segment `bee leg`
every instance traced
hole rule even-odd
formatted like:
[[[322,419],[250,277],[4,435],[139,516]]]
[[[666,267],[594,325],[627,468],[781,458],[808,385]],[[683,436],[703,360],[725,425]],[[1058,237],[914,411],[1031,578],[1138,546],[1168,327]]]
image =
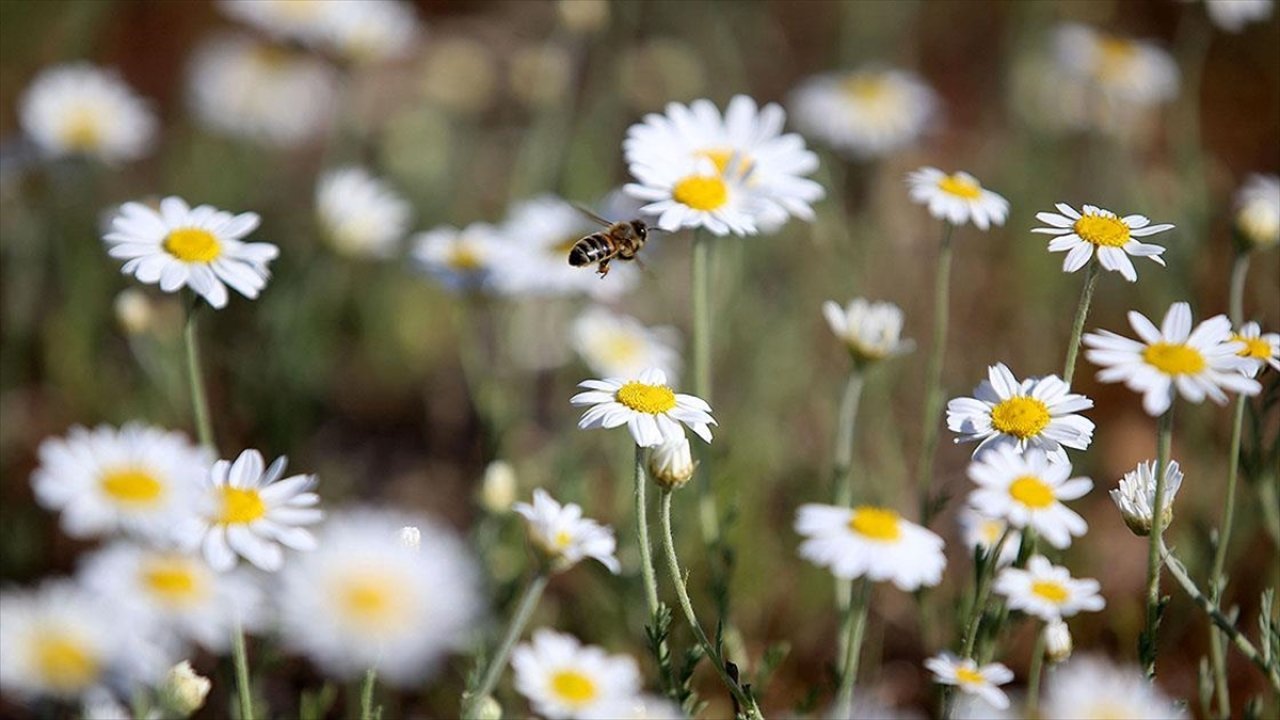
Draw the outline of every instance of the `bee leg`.
[[[599,263],[598,269],[598,273],[601,279],[607,276],[609,269],[609,264],[610,260],[604,260]]]

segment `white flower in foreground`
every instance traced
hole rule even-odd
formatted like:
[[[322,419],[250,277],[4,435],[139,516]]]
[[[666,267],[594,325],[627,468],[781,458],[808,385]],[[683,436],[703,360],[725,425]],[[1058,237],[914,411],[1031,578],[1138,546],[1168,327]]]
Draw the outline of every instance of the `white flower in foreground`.
[[[674,232],[684,228],[704,228],[715,235],[722,236],[732,233],[741,236],[758,234],[762,213],[761,204],[748,189],[740,176],[742,171],[735,164],[741,161],[734,158],[735,165],[721,173],[712,159],[704,158],[697,161],[673,160],[661,166],[633,165],[631,171],[639,182],[625,185],[626,193],[646,202],[640,212],[656,216],[656,225],[662,230]]]
[[[1040,717],[1046,720],[1106,720],[1110,718],[1125,718],[1129,720],[1175,720],[1187,717],[1185,710],[1166,696],[1151,681],[1147,680],[1138,666],[1118,666],[1102,656],[1079,656],[1047,675],[1044,698],[1040,707]]]
[[[1000,539],[1009,528],[1006,520],[987,517],[969,507],[963,507],[958,512],[957,518],[962,530],[963,541],[971,554],[979,548],[986,553],[992,553]],[[1021,541],[1021,532],[1016,529],[1011,529],[996,561],[998,566],[1009,565],[1016,559]]]
[[[278,570],[285,564],[282,545],[301,552],[316,548],[316,538],[303,526],[318,523],[323,517],[318,497],[312,490],[318,481],[315,475],[295,475],[281,480],[287,460],[281,457],[264,469],[264,459],[260,452],[251,449],[243,451],[235,461],[218,460],[203,481],[204,500],[201,519],[184,527],[183,540],[188,547],[201,547],[207,561],[217,570],[226,571],[235,566],[239,555],[268,573]]]
[[[647,368],[654,367],[663,370],[669,378],[677,378],[681,365],[678,332],[670,326],[648,327],[633,317],[615,312],[600,306],[593,306],[581,313],[572,323],[570,340],[574,349],[592,371],[603,377],[622,377],[634,375]]]
[[[395,254],[398,242],[403,238],[409,223],[411,211],[409,204],[384,182],[358,167],[346,167],[326,173],[317,185],[316,198],[317,211],[326,237],[334,248],[345,255],[385,258]]]
[[[908,353],[914,349],[914,341],[900,338],[904,320],[902,310],[894,303],[870,301],[855,297],[844,309],[832,301],[825,301],[822,307],[823,314],[833,334],[845,344],[857,364],[865,364]]]
[[[1054,51],[1058,64],[1069,76],[1085,81],[1102,93],[1107,99],[1139,106],[1148,106],[1172,100],[1178,92],[1179,76],[1177,65],[1169,53],[1149,41],[1120,38],[1074,23],[1066,23],[1056,29],[1054,35]]]
[[[356,677],[375,667],[379,680],[404,687],[422,683],[446,654],[464,644],[484,603],[476,563],[456,534],[425,517],[387,511],[362,509],[336,512],[320,530],[317,551],[292,559],[280,576],[280,615],[285,642],[315,662],[325,673],[339,679]],[[399,529],[406,526],[419,528],[422,550],[409,547],[399,540]]]
[[[208,453],[192,444],[185,435],[130,422],[118,429],[103,425],[91,430],[79,426],[71,428],[66,437],[45,439],[39,449],[40,464],[31,479],[36,499],[44,508],[61,511],[61,528],[70,536],[79,538],[107,534],[121,529],[161,542],[189,515],[193,496],[212,460]]]
[[[1068,626],[1063,620],[1054,620],[1045,624],[1042,631],[1044,639],[1046,659],[1053,663],[1060,663],[1065,661],[1070,657],[1073,650],[1073,640]]]
[[[461,229],[450,226],[442,226],[411,237],[411,258],[415,266],[438,281],[447,289],[454,292],[488,289],[493,271],[504,254],[497,228],[487,223],[473,223]]]
[[[587,380],[578,384],[587,391],[573,396],[570,401],[573,406],[590,406],[580,419],[578,425],[580,429],[611,428],[626,425],[637,445],[643,447],[651,447],[682,435],[681,422],[708,443],[712,440],[711,425],[715,424],[709,404],[695,396],[676,393],[668,386],[665,372],[655,368],[649,368],[634,376],[622,379]]]
[[[970,222],[985,232],[991,225],[1003,225],[1008,214],[1009,204],[1003,196],[985,189],[975,177],[963,171],[949,174],[932,167],[923,167],[907,175],[910,197],[913,202],[926,206],[933,217],[958,226]]]
[[[582,515],[582,508],[575,503],[560,504],[542,489],[534,489],[532,504],[516,503],[512,509],[526,520],[526,527],[531,541],[552,563],[556,570],[564,570],[587,558],[595,559],[616,575],[620,570],[620,564],[615,556],[616,542],[612,529]]]
[[[1260,325],[1255,322],[1248,322],[1242,326],[1239,333],[1234,333],[1231,339],[1236,342],[1243,343],[1244,347],[1238,354],[1251,361],[1250,367],[1240,370],[1250,377],[1256,377],[1267,365],[1276,370],[1280,370],[1280,334],[1274,333],[1262,334]]]
[[[162,199],[158,211],[140,203],[125,203],[111,222],[111,231],[103,237],[112,257],[125,260],[122,271],[147,284],[158,284],[164,292],[173,292],[184,286],[189,287],[215,308],[225,307],[228,300],[227,285],[251,300],[256,298],[271,275],[266,265],[278,256],[278,247],[268,243],[246,243],[241,240],[258,227],[260,219],[256,213],[248,212],[234,215],[205,204],[192,208],[181,198],[171,196]]]
[[[842,579],[853,579],[865,576],[874,581],[890,581],[901,590],[912,591],[924,586],[933,586],[940,582],[946,562],[943,552],[944,543],[941,538],[922,526],[903,520],[898,513],[890,509],[870,506],[848,508],[818,504],[805,504],[798,509],[795,530],[806,538],[799,548],[799,555],[815,564],[829,568],[833,575]]]
[[[1264,22],[1270,17],[1273,7],[1273,0],[1205,0],[1205,9],[1209,18],[1217,27],[1228,32],[1240,33],[1248,23],[1258,22]]]
[[[1032,229],[1032,232],[1057,236],[1048,245],[1049,252],[1067,252],[1063,266],[1064,272],[1074,272],[1085,266],[1096,252],[1099,261],[1105,269],[1118,272],[1128,281],[1137,282],[1136,270],[1129,256],[1146,257],[1163,266],[1165,261],[1159,256],[1166,250],[1162,246],[1140,242],[1132,238],[1149,236],[1175,228],[1172,224],[1151,225],[1149,219],[1141,215],[1130,215],[1122,218],[1111,212],[1091,205],[1083,205],[1080,213],[1065,203],[1057,203],[1059,213],[1043,212],[1037,213],[1037,219],[1052,227]]]
[[[867,67],[851,71],[820,74],[806,79],[790,95],[789,103],[797,126],[802,133],[828,144],[845,154],[860,160],[882,157],[915,141],[927,130],[937,114],[939,103],[934,91],[915,73],[891,68]]]
[[[968,475],[978,487],[971,492],[968,499],[969,505],[986,517],[1006,519],[1012,526],[1019,528],[1031,527],[1053,547],[1061,549],[1070,546],[1072,536],[1080,537],[1089,529],[1083,518],[1060,501],[1079,499],[1092,489],[1093,482],[1086,477],[1069,478],[1072,466],[1065,460],[1051,461],[1043,450],[1032,448],[1021,454],[1013,446],[1005,445],[981,454],[969,465]]]
[[[1235,224],[1250,247],[1258,249],[1273,247],[1280,243],[1280,176],[1255,174],[1250,176],[1244,185],[1237,191],[1235,199],[1236,209]]]
[[[995,708],[1004,709],[1009,707],[1009,700],[1006,694],[997,687],[1013,680],[1014,674],[1008,667],[1000,663],[991,663],[979,667],[975,661],[967,658],[962,659],[945,652],[924,660],[924,666],[933,673],[933,681],[940,684],[956,686],[964,693],[976,695]]]
[[[1202,322],[1193,329],[1190,307],[1185,301],[1172,304],[1159,329],[1144,316],[1134,311],[1128,313],[1129,322],[1141,340],[1133,340],[1109,331],[1084,334],[1087,360],[1102,367],[1097,376],[1101,382],[1124,382],[1129,389],[1143,394],[1143,409],[1153,417],[1163,415],[1171,406],[1175,392],[1191,402],[1200,403],[1207,397],[1220,405],[1227,402],[1226,390],[1251,396],[1262,390],[1258,382],[1241,374],[1254,364],[1238,354],[1245,344],[1232,341],[1231,324],[1225,315],[1219,315]]]
[[[48,68],[40,73],[20,98],[18,114],[23,130],[45,154],[52,156],[77,155],[91,156],[107,162],[131,161],[142,157],[152,146],[157,124],[153,111],[114,73],[105,71],[84,62]]]
[[[568,261],[571,248],[584,236],[606,229],[571,203],[555,195],[544,195],[519,202],[512,206],[498,230],[501,240],[503,261],[496,266],[493,281],[498,290],[506,295],[521,297],[535,296],[540,297],[584,294],[599,299],[614,299],[633,288],[638,278],[634,263],[616,262],[611,265],[609,278],[605,282],[595,273],[570,265]]]
[[[143,618],[162,627],[168,637],[193,641],[214,652],[224,652],[237,626],[253,630],[261,625],[264,595],[252,576],[242,571],[218,573],[199,556],[168,550],[146,548],[118,541],[94,553],[83,561],[79,576],[85,588],[119,608],[128,622],[137,623]]]
[[[956,443],[979,441],[973,455],[1003,445],[1013,445],[1021,452],[1031,447],[1043,449],[1055,460],[1066,460],[1065,448],[1083,450],[1089,447],[1095,426],[1093,422],[1076,413],[1093,407],[1093,401],[1083,395],[1071,393],[1069,387],[1055,375],[1019,381],[1002,362],[988,368],[988,377],[975,388],[973,397],[956,398],[949,401],[947,407],[947,423],[950,430],[959,434]]]
[[[1119,483],[1119,487],[1108,492],[1119,510],[1126,525],[1137,535],[1146,536],[1150,534],[1153,525],[1156,485],[1156,461],[1140,462],[1135,469],[1125,474]],[[1164,507],[1161,517],[1161,528],[1168,527],[1173,517],[1173,502],[1184,478],[1177,461],[1170,460],[1165,469]]]
[[[994,592],[1007,597],[1009,609],[1023,611],[1048,622],[1072,616],[1082,611],[1095,612],[1105,607],[1105,600],[1098,594],[1101,585],[1092,578],[1074,579],[1065,567],[1054,566],[1044,556],[1036,555],[1029,558],[1025,570],[1011,567],[1002,569],[998,575],[993,586]]]
[[[521,645],[514,650],[511,663],[515,676],[515,687],[530,703],[536,712],[552,720],[595,717],[603,709],[632,699],[640,693],[641,681],[638,666],[631,657],[620,655],[609,655],[600,647],[582,645],[574,636],[543,629],[534,632],[530,643]]]
[[[678,489],[687,483],[692,477],[696,469],[696,464],[692,458],[690,444],[686,436],[682,433],[677,438],[671,439],[649,449],[647,465],[650,477],[661,486],[670,490]]]

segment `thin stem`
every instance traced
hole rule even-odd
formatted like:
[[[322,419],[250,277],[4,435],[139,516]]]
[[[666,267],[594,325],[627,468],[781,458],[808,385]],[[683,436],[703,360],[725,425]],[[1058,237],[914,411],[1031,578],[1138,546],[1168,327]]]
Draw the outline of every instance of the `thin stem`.
[[[502,641],[497,651],[490,661],[479,685],[475,690],[464,693],[462,700],[462,717],[469,720],[477,717],[480,703],[493,692],[507,664],[509,656],[533,613],[549,581],[549,575],[541,570],[530,581],[525,590],[515,613],[512,617]]]
[[[700,230],[695,232],[693,247],[692,270],[693,340],[693,393],[709,403],[711,398],[711,332],[710,267],[712,236]],[[699,445],[698,489],[700,522],[704,543],[709,547],[716,545],[720,536],[719,519],[711,477],[709,450]]]
[[[1240,395],[1236,401],[1231,442],[1227,487],[1210,578],[1210,596],[1215,606],[1219,604],[1228,580],[1224,573],[1226,557],[1233,526],[1235,498],[1239,471],[1239,461],[1246,396]],[[1220,718],[1230,715],[1230,702],[1222,637],[1217,629],[1210,627],[1210,651]]]
[[[1173,410],[1172,406],[1158,419],[1157,460],[1152,518],[1152,526],[1149,537],[1146,619],[1144,634],[1139,644],[1139,651],[1147,678],[1155,678],[1157,632],[1160,612],[1160,601],[1159,584],[1161,563],[1159,550],[1162,542],[1165,496],[1165,471],[1169,461],[1172,432]]]
[[[192,407],[198,438],[201,445],[211,450],[216,450],[215,442],[204,382],[198,339],[198,307],[194,301],[188,312],[187,322],[184,331],[188,376],[190,387]]]
[[[1042,624],[1034,646],[1029,673],[1026,706],[1025,712],[1028,717],[1038,717],[1038,710],[1039,690],[1046,644],[1045,633],[1045,625]]]
[[[644,449],[638,445],[635,447],[634,491],[636,527],[641,563],[641,570],[645,589],[646,605],[651,619],[657,616],[659,604],[655,569],[652,559],[647,517],[647,500],[646,496],[647,476],[644,459]]]
[[[927,526],[931,520],[932,504],[929,498],[933,472],[933,463],[939,431],[939,415],[942,398],[941,378],[949,321],[949,304],[953,225],[944,221],[935,285],[934,310],[934,323],[931,352],[927,367],[925,403],[922,421],[922,438],[921,453],[917,466],[916,489],[920,496],[922,525]]]
[[[375,716],[373,701],[377,673],[375,667],[370,667],[366,672],[362,687],[361,698],[361,720],[374,720]]]
[[[990,593],[992,579],[1004,546],[1012,531],[1012,526],[1007,526],[998,541],[985,555],[984,563],[979,574],[975,578],[974,602],[963,639],[961,657],[967,659],[974,658],[976,641]],[[954,686],[942,686],[942,707],[940,715],[945,720],[951,717],[954,706]]]
[[[235,670],[240,720],[255,720],[245,637],[242,627],[237,623],[233,631],[233,661]]]
[[[1230,318],[1234,326],[1238,327],[1243,321],[1243,298],[1245,282],[1248,273],[1250,254],[1246,251],[1239,251],[1236,256],[1231,273],[1229,307]]]
[[[856,366],[849,374],[839,411],[834,451],[833,474],[833,496],[835,504],[842,507],[850,505],[852,498],[852,471],[857,411],[863,386],[863,374]],[[845,672],[844,664],[850,636],[848,624],[852,617],[849,612],[852,592],[852,581],[835,577],[835,595],[837,611],[842,619],[842,630],[839,634],[837,659],[838,671],[842,677]]]
[[[846,624],[848,634],[845,643],[845,653],[841,660],[840,688],[838,693],[836,706],[840,713],[837,717],[851,717],[854,690],[869,607],[869,599],[872,587],[871,582],[864,578],[860,581],[860,585],[846,614],[849,619]]]
[[[1068,344],[1062,379],[1064,383],[1070,386],[1074,373],[1081,337],[1099,275],[1099,262],[1096,256],[1087,264],[1086,276],[1075,316],[1071,338]]]

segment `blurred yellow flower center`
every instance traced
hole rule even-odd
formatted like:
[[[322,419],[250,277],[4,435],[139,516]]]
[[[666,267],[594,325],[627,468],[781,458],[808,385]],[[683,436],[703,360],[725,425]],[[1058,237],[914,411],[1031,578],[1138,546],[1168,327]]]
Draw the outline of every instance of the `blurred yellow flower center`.
[[[717,176],[689,176],[676,183],[672,193],[674,200],[696,210],[705,211],[712,211],[721,207],[727,202],[728,194],[728,189],[723,179]]]
[[[1268,360],[1271,356],[1271,348],[1269,343],[1260,337],[1256,338],[1250,338],[1237,334],[1232,334],[1232,341],[1244,343],[1245,347],[1238,353],[1239,356],[1252,358],[1262,360]]]
[[[105,472],[99,481],[103,491],[114,500],[122,504],[137,506],[154,504],[162,495],[164,489],[162,483],[151,474],[145,471],[136,469],[123,469]]]
[[[246,489],[224,486],[221,491],[222,495],[222,507],[219,522],[225,524],[248,524],[265,516],[267,510],[266,505],[257,489]]]
[[[1069,597],[1069,593],[1065,586],[1057,581],[1047,580],[1038,580],[1031,583],[1031,592],[1036,595],[1054,604],[1063,604]]]
[[[1137,54],[1137,46],[1130,41],[1118,38],[1104,37],[1098,41],[1098,51],[1096,59],[1096,71],[1102,79],[1112,78],[1124,72],[1128,65]]]
[[[344,609],[352,616],[364,622],[376,622],[385,617],[392,603],[385,587],[380,583],[368,580],[363,580],[350,583],[341,596]]]
[[[981,684],[986,681],[981,674],[977,670],[965,667],[960,667],[956,669],[955,674],[958,681],[963,684]]]
[[[1109,247],[1122,247],[1130,241],[1130,228],[1118,218],[1092,215],[1084,215],[1073,223],[1073,231],[1082,239],[1096,246]]]
[[[595,699],[598,694],[595,682],[585,674],[574,670],[562,670],[557,672],[552,676],[551,683],[552,690],[561,700],[573,705],[580,705],[588,703]]]
[[[856,507],[849,521],[849,526],[855,533],[874,540],[885,541],[894,541],[900,537],[901,531],[898,514],[891,510],[867,506]]]
[[[881,78],[873,75],[857,74],[844,79],[841,83],[841,88],[845,95],[856,102],[865,103],[875,103],[884,99],[888,93],[887,83]]]
[[[983,544],[989,547],[995,544],[1003,533],[1005,529],[1003,522],[995,520],[986,520],[981,524],[980,537],[982,538]]]
[[[623,333],[616,333],[603,341],[599,352],[609,364],[620,365],[627,364],[639,354],[642,349],[643,344],[641,340],[632,335]]]
[[[736,155],[730,148],[701,150],[697,155],[711,160],[719,174],[723,176],[733,166],[734,175],[739,177],[746,176],[753,167],[753,161],[747,156],[740,154]]]
[[[152,563],[142,573],[143,583],[151,593],[172,604],[182,604],[196,599],[202,594],[199,579],[188,563],[177,559],[161,559]]]
[[[617,391],[615,396],[618,402],[635,411],[650,414],[661,414],[673,409],[676,405],[675,394],[671,389],[665,386],[650,385],[634,381],[625,384]]]
[[[1144,361],[1167,375],[1196,374],[1202,371],[1207,366],[1203,355],[1196,349],[1187,345],[1161,342],[1157,342],[1148,346],[1143,352]]]
[[[944,176],[937,184],[939,189],[951,195],[968,200],[975,200],[981,197],[981,186],[976,182],[957,174]]]
[[[100,145],[102,140],[101,127],[100,123],[91,109],[87,108],[80,108],[71,112],[62,128],[62,141],[71,149],[79,151],[91,151],[97,149]]]
[[[1051,417],[1046,404],[1036,398],[1025,396],[1015,396],[999,403],[991,412],[991,422],[993,427],[1000,432],[1023,439],[1038,435],[1050,423]]]
[[[570,533],[564,530],[559,530],[554,537],[554,542],[558,549],[562,549],[568,546],[572,541],[572,537]]]
[[[221,247],[219,242],[213,234],[205,230],[196,228],[179,228],[170,232],[163,242],[164,249],[170,254],[184,262],[193,263],[208,263],[219,257],[221,253]]]
[[[1034,509],[1040,509],[1048,507],[1054,503],[1056,499],[1051,487],[1036,477],[1028,475],[1020,477],[1014,480],[1009,487],[1010,496],[1025,506]]]
[[[483,268],[483,260],[475,250],[463,243],[454,243],[447,261],[450,266],[456,270],[463,271],[474,271]]]
[[[97,680],[100,668],[99,660],[93,652],[68,634],[56,630],[52,630],[35,640],[31,650],[33,664],[44,683],[61,692],[72,692],[90,685]]]

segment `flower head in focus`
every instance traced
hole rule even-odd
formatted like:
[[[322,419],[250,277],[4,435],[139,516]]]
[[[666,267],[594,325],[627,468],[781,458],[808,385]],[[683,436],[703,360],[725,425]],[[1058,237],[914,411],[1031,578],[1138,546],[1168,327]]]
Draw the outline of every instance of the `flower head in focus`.
[[[859,159],[872,159],[885,156],[916,141],[930,126],[937,114],[939,104],[936,93],[915,73],[891,68],[867,67],[851,71],[820,74],[806,79],[791,93],[789,101],[797,127],[808,136],[832,146],[843,154]]]
[[[151,109],[118,75],[83,62],[49,68],[40,73],[20,98],[18,115],[23,130],[44,154],[51,156],[84,155],[110,163],[140,159],[152,147],[158,123]]]
[[[988,379],[981,382],[974,390],[974,397],[953,398],[947,405],[947,423],[950,430],[959,434],[956,443],[979,441],[973,455],[1001,445],[1013,445],[1021,452],[1032,446],[1044,450],[1055,460],[1066,460],[1065,447],[1080,450],[1087,449],[1092,439],[1095,424],[1077,413],[1093,407],[1093,401],[1083,395],[1071,393],[1070,388],[1055,375],[1019,381],[1002,362],[988,368]]]
[[[832,301],[825,301],[822,307],[823,314],[833,334],[845,344],[857,365],[864,365],[911,352],[914,348],[914,341],[900,338],[904,320],[902,310],[894,303],[869,301],[862,298],[854,298],[844,309]]]
[[[1067,252],[1063,266],[1064,272],[1074,272],[1085,266],[1093,257],[1096,251],[1098,260],[1105,269],[1118,272],[1129,282],[1137,282],[1136,270],[1129,256],[1146,257],[1163,266],[1164,261],[1161,255],[1166,249],[1162,246],[1139,242],[1133,238],[1145,237],[1173,229],[1171,224],[1151,225],[1149,219],[1141,215],[1130,215],[1122,218],[1111,212],[1091,205],[1083,205],[1081,213],[1062,202],[1055,205],[1060,213],[1042,212],[1036,214],[1037,219],[1051,227],[1033,228],[1032,232],[1057,236],[1048,245],[1049,252]]]
[[[1080,515],[1063,505],[1061,501],[1079,499],[1092,488],[1093,482],[1086,477],[1069,478],[1072,466],[1065,460],[1051,461],[1043,450],[1033,448],[1021,453],[1012,445],[1003,445],[978,455],[968,468],[968,475],[978,487],[969,494],[968,503],[983,516],[1004,519],[1017,528],[1031,527],[1053,547],[1061,549],[1070,546],[1072,536],[1083,536],[1089,527]]]
[[[1002,569],[996,578],[993,588],[994,592],[1007,598],[1010,609],[1023,611],[1049,622],[1072,616],[1082,611],[1095,612],[1105,607],[1105,601],[1099,594],[1100,584],[1094,579],[1073,579],[1066,567],[1054,566],[1044,556],[1036,555],[1028,559],[1026,570],[1012,567]]]
[[[829,568],[835,578],[852,579],[865,576],[873,581],[889,581],[902,590],[911,591],[940,582],[946,562],[943,552],[944,542],[940,537],[923,527],[905,520],[896,512],[887,508],[868,506],[849,508],[818,504],[804,504],[798,510],[794,530],[806,538],[799,548],[799,555],[815,564]]]
[[[518,646],[512,654],[511,664],[515,675],[515,688],[528,699],[537,713],[552,720],[597,717],[602,709],[630,700],[639,694],[641,683],[639,668],[633,659],[627,656],[609,655],[600,647],[582,645],[574,636],[543,629],[534,632],[530,643]]]
[[[692,457],[690,444],[686,436],[682,433],[677,437],[666,441],[649,449],[647,466],[650,477],[663,488],[670,490],[678,489],[687,483],[692,477],[696,469],[696,464]]]
[[[999,226],[1004,224],[1009,208],[1008,201],[1002,196],[984,188],[974,176],[962,171],[950,175],[934,167],[924,167],[909,174],[907,179],[911,201],[926,206],[931,215],[952,225],[960,225],[971,222],[982,231],[993,225]]]
[[[616,542],[612,529],[588,518],[582,517],[582,508],[574,503],[560,504],[542,489],[534,489],[532,504],[518,502],[511,508],[525,519],[528,534],[533,544],[551,563],[555,570],[564,570],[587,558],[595,559],[616,575],[620,571],[620,564],[615,556]]]
[[[347,256],[386,258],[394,254],[407,229],[411,213],[410,205],[384,182],[358,167],[346,167],[326,173],[321,179],[316,190],[317,210],[325,237],[336,250]]]
[[[1268,366],[1276,370],[1280,370],[1280,333],[1262,333],[1260,325],[1255,322],[1248,322],[1241,326],[1239,333],[1232,334],[1232,340],[1243,344],[1244,348],[1239,351],[1239,355],[1252,361],[1249,367],[1241,371],[1250,377],[1255,377]]]
[[[626,425],[636,444],[641,447],[651,447],[682,435],[681,423],[685,425],[706,442],[712,442],[711,425],[715,424],[709,404],[695,396],[676,393],[667,385],[667,377],[661,369],[649,368],[634,376],[621,379],[587,380],[578,384],[587,391],[573,396],[570,401],[573,406],[589,406],[579,421],[580,429],[611,428]]]
[[[1135,469],[1125,474],[1119,483],[1119,487],[1110,491],[1109,495],[1119,510],[1126,525],[1138,536],[1148,536],[1153,528],[1156,487],[1156,461],[1146,461],[1138,464]],[[1161,528],[1168,527],[1173,517],[1173,502],[1184,478],[1178,463],[1171,460],[1165,468],[1164,495],[1163,499],[1164,507],[1161,517]]]

